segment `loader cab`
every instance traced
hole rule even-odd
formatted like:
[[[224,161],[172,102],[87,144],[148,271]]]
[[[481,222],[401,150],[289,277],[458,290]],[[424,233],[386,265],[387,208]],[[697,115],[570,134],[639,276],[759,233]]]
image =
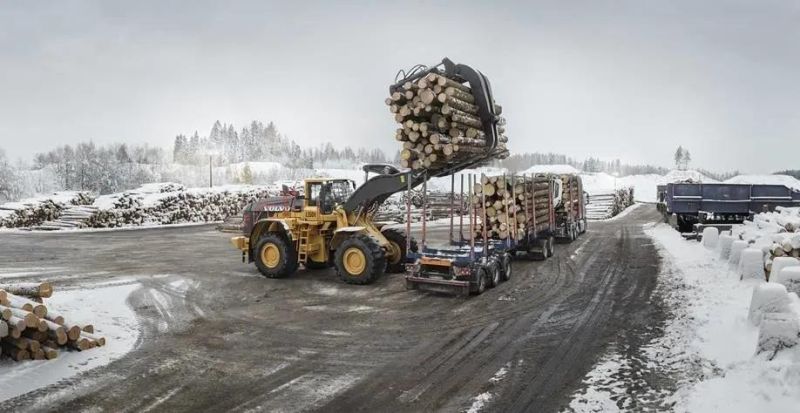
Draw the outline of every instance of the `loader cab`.
[[[305,211],[313,210],[318,211],[322,215],[328,215],[332,214],[338,205],[342,205],[348,200],[355,190],[355,182],[347,179],[314,179],[305,181]]]

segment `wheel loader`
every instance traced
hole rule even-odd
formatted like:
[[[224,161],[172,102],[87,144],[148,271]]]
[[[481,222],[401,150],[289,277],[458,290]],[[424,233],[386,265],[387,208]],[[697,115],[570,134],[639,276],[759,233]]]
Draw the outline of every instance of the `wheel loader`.
[[[243,213],[243,235],[231,238],[231,243],[242,252],[243,259],[254,263],[262,274],[270,278],[288,277],[302,265],[309,270],[334,266],[342,281],[352,284],[368,284],[387,272],[403,272],[408,251],[417,249],[414,241],[406,238],[404,231],[385,227],[373,221],[373,215],[381,204],[393,194],[415,188],[429,178],[451,175],[461,170],[484,164],[495,156],[498,140],[499,106],[495,105],[488,79],[481,73],[464,64],[456,64],[446,58],[434,67],[417,67],[390,86],[390,93],[400,89],[402,84],[419,79],[432,72],[445,74],[468,82],[475,99],[487,144],[485,151],[432,170],[401,170],[391,165],[369,164],[363,168],[368,177],[371,172],[376,174],[358,188],[352,180],[317,178],[303,180],[303,195],[286,192],[279,196],[263,199],[246,206]]]

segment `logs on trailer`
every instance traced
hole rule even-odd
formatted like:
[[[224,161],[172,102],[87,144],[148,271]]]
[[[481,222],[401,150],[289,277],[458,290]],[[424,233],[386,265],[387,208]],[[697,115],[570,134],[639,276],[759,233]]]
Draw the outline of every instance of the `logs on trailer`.
[[[53,359],[57,357],[59,349],[67,348],[81,351],[106,345],[106,339],[95,334],[92,324],[80,325],[67,323],[63,316],[48,310],[45,304],[35,302],[21,295],[39,299],[44,296],[51,297],[53,289],[51,283],[22,283],[18,284],[4,284],[3,287],[18,294],[10,294],[4,289],[0,289],[0,344],[3,354],[17,361],[31,359]]]
[[[551,211],[549,194],[550,188],[550,178],[543,176],[527,177],[519,176],[483,176],[480,181],[475,184],[473,190],[473,205],[479,220],[475,230],[475,237],[482,238],[485,229],[487,237],[495,239],[519,238],[523,237],[527,230],[536,230],[532,226],[548,222]]]
[[[469,86],[456,79],[452,79],[436,73],[430,73],[416,81],[403,84],[401,90],[393,92],[386,102],[400,127],[396,130],[395,139],[403,143],[400,155],[401,166],[415,170],[429,169],[434,170],[440,169],[451,163],[465,160],[478,154],[487,155],[487,144],[475,100]],[[506,147],[505,121],[502,117],[498,123],[499,141],[493,153],[488,155],[498,159],[506,158],[509,153]]]

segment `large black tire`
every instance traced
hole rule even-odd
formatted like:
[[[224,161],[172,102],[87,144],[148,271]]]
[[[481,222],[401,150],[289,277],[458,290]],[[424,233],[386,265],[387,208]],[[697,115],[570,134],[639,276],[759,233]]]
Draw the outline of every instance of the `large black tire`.
[[[297,270],[299,264],[297,258],[296,251],[292,247],[286,238],[274,233],[267,233],[260,238],[256,246],[254,253],[254,260],[257,268],[263,275],[269,278],[284,278],[289,276]]]
[[[486,290],[488,282],[488,274],[484,268],[479,268],[477,271],[476,289],[472,293],[476,295],[480,295]]]
[[[552,257],[554,254],[554,246],[555,244],[554,237],[550,237],[547,239],[546,250],[546,257]]]
[[[545,260],[548,256],[547,249],[548,251],[548,241],[545,239],[538,239],[535,241],[536,245],[528,251],[528,257],[535,261],[541,261]]]
[[[386,267],[386,260],[385,253],[376,240],[364,234],[355,234],[343,241],[336,250],[335,261],[335,266],[340,279],[349,284],[369,284],[384,274]]]
[[[502,281],[508,281],[512,276],[513,271],[512,266],[512,257],[508,254],[503,254],[501,261],[501,273]]]
[[[499,261],[495,261],[488,265],[488,287],[493,288],[499,285],[502,280],[501,265]]]
[[[407,248],[407,240],[404,231],[393,228],[382,231],[382,233],[387,240],[400,250],[400,257],[393,261],[390,261],[387,257],[387,264],[386,273],[400,273],[405,271],[405,258],[407,255],[406,246]],[[411,242],[411,251],[416,252],[419,250],[416,242],[412,237]]]

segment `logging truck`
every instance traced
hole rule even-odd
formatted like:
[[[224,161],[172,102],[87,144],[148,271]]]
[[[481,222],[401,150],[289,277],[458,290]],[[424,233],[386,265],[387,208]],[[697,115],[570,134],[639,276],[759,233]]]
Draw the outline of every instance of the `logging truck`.
[[[384,228],[373,220],[376,210],[391,195],[401,191],[409,191],[433,177],[444,177],[508,154],[502,129],[499,105],[495,104],[488,79],[479,71],[446,59],[432,67],[417,66],[390,86],[389,102],[402,108],[403,114],[397,113],[396,119],[402,122],[414,120],[406,117],[435,113],[442,125],[425,124],[423,132],[415,122],[396,137],[400,140],[413,138],[421,147],[410,149],[402,171],[392,165],[374,164],[364,166],[365,174],[377,173],[357,189],[351,180],[318,178],[304,180],[302,193],[285,194],[257,201],[245,207],[243,214],[243,234],[231,239],[231,243],[242,252],[243,259],[254,263],[261,273],[270,278],[290,277],[301,265],[309,269],[333,267],[344,282],[354,284],[368,284],[387,272],[404,271],[408,252],[413,252],[415,244],[403,232]],[[409,105],[424,103],[420,94],[434,93],[434,89],[442,92],[422,106],[431,110],[417,108],[416,115]],[[433,132],[438,133],[436,146],[430,142]],[[456,96],[447,95],[447,88],[457,89]],[[430,155],[423,160],[417,157],[422,154]],[[451,109],[457,104],[462,110]]]
[[[406,288],[458,294],[464,296],[481,293],[510,279],[512,275],[512,258],[517,255],[524,255],[532,259],[543,260],[553,255],[555,237],[558,233],[556,213],[556,196],[562,192],[559,185],[561,178],[553,175],[488,177],[484,175],[479,180],[471,175],[467,177],[467,185],[471,192],[469,196],[471,206],[468,210],[467,223],[463,223],[463,216],[459,215],[458,231],[454,231],[455,221],[451,213],[450,226],[450,238],[447,244],[438,245],[426,243],[425,213],[423,214],[421,248],[409,253],[410,260],[406,267]],[[451,186],[452,193],[455,185],[453,179]],[[458,234],[458,239],[454,239],[453,234]],[[464,185],[462,175],[461,192]],[[410,233],[410,223],[406,233]]]
[[[584,192],[580,176],[576,174],[563,174],[556,177],[555,183],[557,187],[556,191],[555,208],[556,221],[555,236],[561,241],[570,242],[575,240],[587,230],[587,221]]]

